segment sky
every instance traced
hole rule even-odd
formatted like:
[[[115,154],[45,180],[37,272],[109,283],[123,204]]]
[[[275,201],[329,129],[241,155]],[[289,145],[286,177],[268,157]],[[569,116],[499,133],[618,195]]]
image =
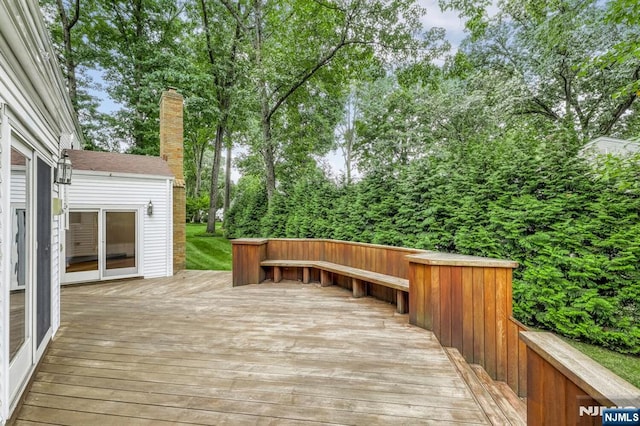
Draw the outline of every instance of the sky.
[[[465,36],[464,29],[464,21],[458,18],[457,13],[451,11],[443,12],[441,11],[437,0],[418,0],[418,4],[427,9],[426,15],[421,19],[424,28],[438,27],[446,29],[446,38],[455,50]]]

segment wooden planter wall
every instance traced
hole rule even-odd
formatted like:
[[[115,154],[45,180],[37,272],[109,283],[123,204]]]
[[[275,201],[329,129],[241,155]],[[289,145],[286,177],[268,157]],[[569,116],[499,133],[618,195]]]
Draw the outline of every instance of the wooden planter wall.
[[[267,251],[267,239],[250,239],[238,239],[232,241],[232,271],[233,269],[232,282],[234,287],[250,284],[254,284],[262,282],[266,277],[264,270],[260,265],[261,261],[266,259]]]

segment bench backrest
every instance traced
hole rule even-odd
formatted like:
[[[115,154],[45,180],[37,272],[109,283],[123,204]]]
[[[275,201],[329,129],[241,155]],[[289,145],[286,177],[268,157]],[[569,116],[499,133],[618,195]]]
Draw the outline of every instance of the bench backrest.
[[[408,279],[409,273],[407,255],[427,252],[422,250],[345,241],[316,239],[267,239],[266,260],[319,260],[398,277]]]

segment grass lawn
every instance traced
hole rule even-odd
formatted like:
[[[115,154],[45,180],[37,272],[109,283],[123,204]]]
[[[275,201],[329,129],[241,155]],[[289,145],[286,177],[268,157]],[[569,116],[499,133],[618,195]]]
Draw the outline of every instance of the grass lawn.
[[[582,352],[627,381],[640,389],[640,356],[625,355],[597,346],[588,344],[565,338],[562,338],[569,344]]]
[[[216,235],[211,235],[206,233],[206,224],[186,224],[186,265],[187,269],[203,270],[226,270],[228,271],[232,269],[232,251],[230,241],[222,236],[221,224],[216,224]]]

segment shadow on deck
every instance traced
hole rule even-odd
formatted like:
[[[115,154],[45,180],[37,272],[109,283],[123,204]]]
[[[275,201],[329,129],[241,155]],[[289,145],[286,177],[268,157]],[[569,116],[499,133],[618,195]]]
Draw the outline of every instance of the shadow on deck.
[[[356,300],[345,289],[292,282],[270,283],[232,288],[230,272],[185,271],[169,278],[106,283],[62,288],[62,324],[41,365],[22,408],[18,412],[16,424],[46,423],[91,425],[126,424],[327,424],[515,424],[524,422],[504,408],[478,381],[478,375],[454,352],[445,351],[431,332],[409,325],[407,315],[396,314],[392,305],[370,298]]]

